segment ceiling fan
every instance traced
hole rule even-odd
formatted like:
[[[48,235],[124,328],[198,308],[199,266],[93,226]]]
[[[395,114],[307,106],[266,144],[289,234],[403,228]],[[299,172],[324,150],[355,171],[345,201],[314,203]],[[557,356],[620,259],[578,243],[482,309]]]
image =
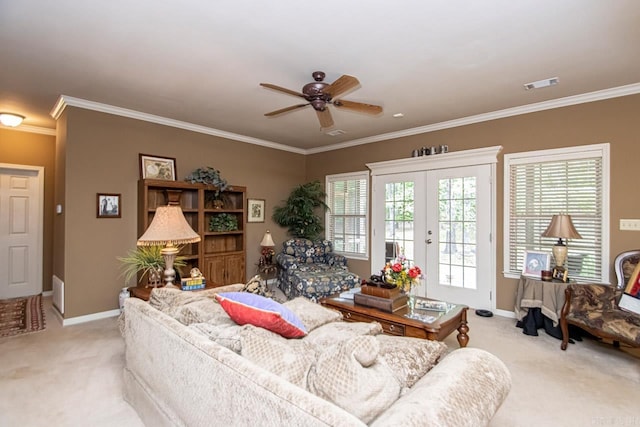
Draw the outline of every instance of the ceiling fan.
[[[316,71],[311,74],[315,82],[309,83],[303,86],[301,93],[268,83],[260,83],[261,86],[279,91],[291,95],[305,99],[307,103],[292,106],[266,113],[265,116],[274,116],[311,105],[315,110],[321,126],[321,128],[330,128],[334,123],[328,105],[332,104],[334,107],[374,115],[382,112],[382,107],[375,105],[339,99],[334,99],[338,96],[356,87],[360,84],[357,78],[347,75],[343,75],[331,84],[323,82],[325,77],[325,73],[321,71]]]

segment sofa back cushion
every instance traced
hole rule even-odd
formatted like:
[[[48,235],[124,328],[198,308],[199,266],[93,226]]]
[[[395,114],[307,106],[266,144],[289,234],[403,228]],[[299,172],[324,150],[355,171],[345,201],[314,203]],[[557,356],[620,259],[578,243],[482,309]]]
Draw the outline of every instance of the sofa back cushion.
[[[308,239],[291,239],[283,242],[283,253],[293,256],[298,263],[326,263],[326,254],[333,252],[332,251],[332,243],[327,240],[323,240],[314,242]]]

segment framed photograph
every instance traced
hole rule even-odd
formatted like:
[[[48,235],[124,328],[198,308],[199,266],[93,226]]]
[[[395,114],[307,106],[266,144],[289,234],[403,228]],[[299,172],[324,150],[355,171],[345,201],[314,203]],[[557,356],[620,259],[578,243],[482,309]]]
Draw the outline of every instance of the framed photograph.
[[[558,281],[567,282],[568,280],[568,270],[564,268],[559,267],[555,267],[553,270],[553,279]]]
[[[541,279],[541,270],[549,270],[550,258],[550,254],[545,252],[535,251],[525,251],[524,255],[524,259],[522,271],[522,275],[524,276]]]
[[[255,223],[265,222],[265,199],[248,199],[247,204],[247,222],[257,222]]]
[[[97,218],[121,218],[121,194],[101,193],[97,193],[97,206],[96,204],[97,212]]]
[[[176,162],[175,158],[171,158],[147,155],[145,154],[139,154],[140,164],[140,173],[142,179],[154,179],[176,181]]]

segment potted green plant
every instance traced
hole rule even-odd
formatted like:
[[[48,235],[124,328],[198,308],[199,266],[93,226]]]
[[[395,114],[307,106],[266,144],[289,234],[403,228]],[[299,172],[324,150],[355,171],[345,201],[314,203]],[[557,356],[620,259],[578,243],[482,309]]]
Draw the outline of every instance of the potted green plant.
[[[279,225],[288,228],[288,233],[294,237],[315,240],[319,238],[324,230],[321,217],[316,213],[320,207],[323,213],[330,208],[325,202],[326,195],[320,182],[316,180],[299,186],[294,189],[283,205],[275,207],[272,218]]]
[[[238,230],[238,223],[236,215],[225,213],[221,213],[212,215],[209,221],[209,231],[218,232],[233,231]]]
[[[123,274],[127,283],[140,272],[139,283],[146,277],[148,285],[156,287],[161,284],[165,265],[164,259],[161,253],[162,246],[141,246],[128,252],[127,256],[117,258],[122,264]],[[174,262],[174,269],[186,266],[185,257],[179,255]]]
[[[185,180],[192,183],[201,183],[217,187],[216,190],[211,193],[207,192],[205,195],[205,202],[217,209],[221,209],[223,207],[224,203],[221,198],[221,193],[225,191],[229,187],[227,181],[220,176],[220,171],[212,167],[207,166],[207,167],[198,168],[186,177]]]

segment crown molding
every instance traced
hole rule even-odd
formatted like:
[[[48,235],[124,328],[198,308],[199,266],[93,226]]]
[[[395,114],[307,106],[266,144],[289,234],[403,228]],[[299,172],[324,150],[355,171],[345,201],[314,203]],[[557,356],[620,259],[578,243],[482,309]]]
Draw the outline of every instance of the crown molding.
[[[25,132],[41,134],[53,136],[57,135],[56,134],[56,129],[47,128],[29,125],[20,125],[16,127],[12,127],[0,126],[0,129],[8,130]]]
[[[627,85],[573,96],[495,111],[414,128],[349,141],[325,147],[314,148],[306,150],[306,154],[312,154],[346,148],[370,143],[416,135],[493,120],[552,109],[626,96],[640,93],[640,83]]]
[[[476,115],[428,125],[353,140],[322,147],[307,149],[296,148],[270,141],[229,132],[181,121],[73,97],[65,95],[60,96],[50,113],[53,118],[57,120],[67,106],[72,106],[173,127],[284,151],[306,155],[337,150],[366,144],[416,135],[488,121],[547,110],[630,95],[640,94],[640,83],[628,85],[521,106]],[[55,130],[30,126],[20,126],[12,129],[44,134],[55,135]]]
[[[71,106],[115,115],[182,129],[195,132],[266,147],[269,148],[301,154],[306,154],[306,150],[289,146],[282,144],[207,127],[190,123],[123,108],[86,100],[65,95],[61,95],[51,111],[51,115],[56,121],[67,106]]]

